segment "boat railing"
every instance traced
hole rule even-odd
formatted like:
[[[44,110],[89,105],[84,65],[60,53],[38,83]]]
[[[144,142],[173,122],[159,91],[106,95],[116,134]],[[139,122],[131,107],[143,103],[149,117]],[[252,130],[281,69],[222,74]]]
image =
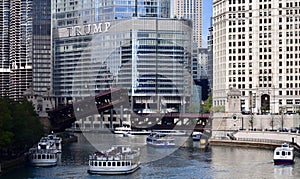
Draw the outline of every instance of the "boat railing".
[[[140,154],[138,150],[137,152],[120,153],[113,155],[102,154],[100,155],[94,154],[89,156],[89,159],[92,160],[99,160],[103,161],[112,160],[131,160],[137,157],[139,157]]]

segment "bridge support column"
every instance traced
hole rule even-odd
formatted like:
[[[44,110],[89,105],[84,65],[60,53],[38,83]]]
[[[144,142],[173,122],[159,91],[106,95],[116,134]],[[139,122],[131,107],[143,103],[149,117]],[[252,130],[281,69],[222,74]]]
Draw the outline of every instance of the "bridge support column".
[[[161,104],[160,100],[160,96],[157,96],[157,100],[156,98],[157,102],[156,100],[157,104],[156,110],[157,108],[157,110],[161,110],[160,104]]]
[[[122,126],[123,122],[123,109],[124,111],[123,106],[122,104],[120,107],[120,126]]]
[[[112,129],[113,127],[113,109],[110,109],[110,124],[109,128]]]
[[[103,128],[103,124],[104,116],[103,110],[100,115],[100,128]]]
[[[184,95],[183,98],[182,111],[184,113],[186,113],[186,108],[185,110],[186,102],[186,97]]]
[[[94,128],[95,115],[92,115],[91,118],[91,126],[90,126],[93,130]]]
[[[85,129],[84,120],[84,118],[81,118],[81,126],[84,130]]]

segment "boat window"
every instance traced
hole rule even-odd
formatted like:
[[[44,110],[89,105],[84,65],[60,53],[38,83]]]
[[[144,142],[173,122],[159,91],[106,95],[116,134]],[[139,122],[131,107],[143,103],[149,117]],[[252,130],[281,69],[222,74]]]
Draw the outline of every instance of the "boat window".
[[[106,166],[106,162],[103,162],[103,166]]]
[[[102,166],[102,162],[100,160],[99,165],[100,166]]]
[[[280,155],[280,151],[279,153],[277,150],[276,155]]]
[[[49,155],[46,155],[46,158],[49,159]]]
[[[120,162],[117,162],[117,166],[120,166]]]
[[[112,166],[116,166],[116,163],[114,162],[112,162]]]
[[[41,155],[38,155],[38,159],[41,159]]]
[[[126,165],[129,166],[131,164],[128,162],[126,162]]]
[[[123,166],[125,166],[125,162],[123,160],[122,165]]]
[[[42,155],[42,159],[45,159],[46,158],[45,155]]]
[[[288,151],[288,155],[291,155],[290,151],[289,153]]]
[[[282,156],[285,156],[285,151],[282,151]]]
[[[108,162],[108,166],[111,166],[111,162]]]
[[[98,161],[96,161],[95,164],[95,166],[98,166]]]

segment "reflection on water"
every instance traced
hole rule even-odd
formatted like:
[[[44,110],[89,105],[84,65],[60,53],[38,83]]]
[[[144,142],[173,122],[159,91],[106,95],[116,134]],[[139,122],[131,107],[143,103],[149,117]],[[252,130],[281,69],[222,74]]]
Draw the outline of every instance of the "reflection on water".
[[[174,136],[176,145],[176,147],[172,148],[157,148],[150,146],[149,147],[146,143],[146,135],[139,135],[127,137],[123,137],[123,135],[107,134],[84,133],[84,137],[88,140],[88,142],[92,144],[95,149],[96,150],[101,151],[105,151],[109,149],[113,145],[129,145],[134,148],[140,148],[141,156],[141,163],[145,163],[158,160],[167,156],[171,154],[175,151],[181,146],[183,145],[188,138],[188,136]]]
[[[285,165],[277,165],[275,166],[274,167],[274,174],[280,176],[285,177],[289,177],[293,176],[293,166]]]
[[[26,166],[19,168],[0,178],[10,179],[31,178],[104,178],[138,179],[169,178],[183,179],[181,178],[195,178],[230,179],[235,178],[248,179],[256,178],[300,178],[300,159],[296,157],[294,165],[286,166],[275,166],[273,163],[273,151],[269,150],[262,150],[250,148],[230,147],[225,147],[213,146],[208,149],[200,149],[200,143],[190,140],[182,147],[173,151],[166,151],[148,147],[144,141],[146,136],[127,138],[119,137],[119,139],[125,143],[126,139],[137,146],[142,146],[143,161],[151,160],[151,162],[143,162],[140,169],[133,174],[116,176],[100,176],[87,174],[88,162],[88,156],[98,148],[105,150],[112,144],[112,141],[106,140],[104,136],[95,135],[95,140],[102,141],[96,147],[90,144],[83,135],[79,135],[78,142],[69,144],[63,146],[60,163],[56,167],[44,168]],[[165,153],[170,153],[170,155],[165,156]],[[101,140],[96,138],[104,137]]]

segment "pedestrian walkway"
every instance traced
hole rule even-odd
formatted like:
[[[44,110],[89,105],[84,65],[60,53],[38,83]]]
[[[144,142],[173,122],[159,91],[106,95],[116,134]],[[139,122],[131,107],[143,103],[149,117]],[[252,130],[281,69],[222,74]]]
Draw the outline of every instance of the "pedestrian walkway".
[[[300,134],[298,133],[285,132],[263,131],[239,131],[232,133],[233,134],[228,133],[227,137],[221,139],[211,138],[210,141],[211,144],[220,145],[230,145],[247,146],[251,145],[259,147],[268,148],[273,148],[277,146],[279,146],[283,143],[287,142],[288,143],[294,144],[295,148],[299,150],[300,142]]]

